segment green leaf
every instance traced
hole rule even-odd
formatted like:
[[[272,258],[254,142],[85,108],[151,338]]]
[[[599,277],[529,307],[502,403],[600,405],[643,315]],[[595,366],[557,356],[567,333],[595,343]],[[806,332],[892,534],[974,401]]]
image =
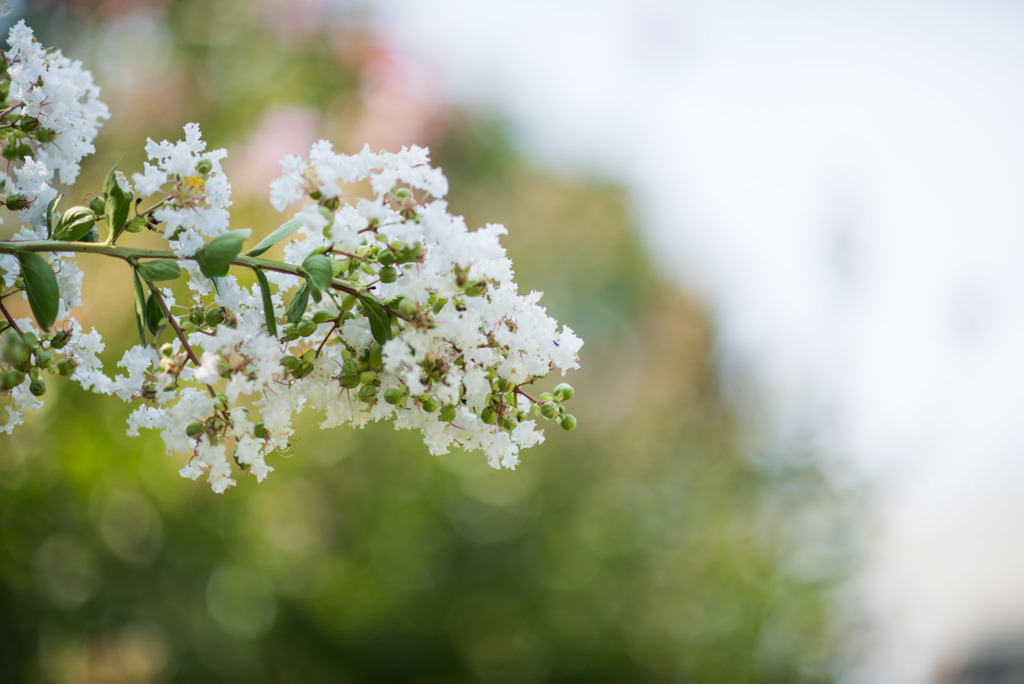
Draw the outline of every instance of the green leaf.
[[[259,285],[261,292],[266,324],[268,333],[272,337],[277,337],[277,330],[276,321],[269,284],[266,276],[261,269],[254,269],[257,281]]]
[[[151,292],[146,301],[145,310],[145,320],[146,326],[150,333],[155,337],[162,326],[161,322],[166,320],[163,309],[160,305],[157,295]]]
[[[141,281],[137,271],[133,268],[134,291],[135,313],[138,331],[142,345],[147,344],[146,336],[145,332],[146,300]]]
[[[55,208],[64,195],[62,193],[55,197],[49,202],[46,210],[44,219],[47,230],[47,237],[52,238],[52,219]]]
[[[389,315],[377,301],[365,295],[358,295],[359,299],[361,303],[363,312],[366,316],[370,323],[371,331],[374,339],[378,344],[383,345],[392,337],[391,321]]]
[[[195,258],[199,265],[201,272],[209,278],[222,277],[228,274],[231,261],[240,253],[243,242],[249,234],[249,230],[238,230],[221,235],[207,244],[195,254]]]
[[[117,182],[116,171],[117,163],[108,173],[104,181],[103,190],[105,202],[105,214],[112,239],[116,239],[124,230],[132,200],[132,193],[123,191]]]
[[[302,221],[297,218],[293,218],[280,226],[246,253],[246,256],[257,257],[264,253],[274,245],[290,235],[302,225]]]
[[[55,321],[59,306],[59,288],[54,272],[45,258],[34,252],[18,252],[17,256],[30,307],[37,322],[42,329],[49,330]]]
[[[330,288],[333,275],[330,258],[320,253],[313,253],[306,258],[298,272],[306,277],[314,301],[319,302],[323,293]]]
[[[59,221],[53,235],[54,239],[62,241],[78,241],[85,237],[95,226],[95,215],[89,207],[78,206],[68,209]]]
[[[307,282],[304,282],[291,300],[286,312],[286,319],[292,323],[297,323],[302,317],[305,312],[308,305],[309,295],[309,287]]]
[[[171,260],[157,260],[144,263],[139,265],[138,271],[142,278],[149,282],[168,281],[173,280],[179,277],[181,273],[181,269],[175,261]]]

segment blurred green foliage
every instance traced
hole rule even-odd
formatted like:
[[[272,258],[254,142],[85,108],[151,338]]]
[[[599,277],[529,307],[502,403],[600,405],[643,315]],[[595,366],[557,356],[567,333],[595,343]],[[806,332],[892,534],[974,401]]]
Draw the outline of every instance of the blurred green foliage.
[[[319,431],[310,415],[292,459],[270,462],[278,470],[260,486],[247,477],[222,497],[175,474],[185,460],[169,458],[153,434],[129,440],[122,427],[130,407],[65,385],[49,394],[47,408],[11,436],[0,436],[0,681],[37,682],[427,682],[824,681],[833,679],[840,636],[832,612],[834,586],[850,564],[850,499],[834,489],[813,459],[751,459],[744,455],[740,426],[717,392],[710,325],[700,304],[656,279],[638,245],[621,188],[539,172],[518,156],[502,125],[446,110],[427,142],[452,182],[451,206],[473,225],[499,221],[511,228],[506,243],[522,288],[544,290],[550,312],[586,339],[572,407],[581,424],[571,435],[549,428],[547,443],[527,451],[517,472],[490,470],[479,455],[430,456],[414,436],[380,424],[362,431]],[[323,20],[283,33],[273,22],[275,2],[35,3],[30,20],[44,41],[61,44],[73,57],[100,60],[116,27],[142,26],[165,51],[166,72],[132,77],[120,66],[97,74],[115,114],[79,187],[90,188],[119,156],[129,169],[141,159],[142,136],[174,136],[182,123],[198,119],[215,147],[241,145],[270,105],[307,105],[320,113],[317,132],[326,136],[366,114],[360,102],[374,41],[365,29],[340,31],[349,16],[316,2]],[[114,273],[89,264],[86,306],[80,318],[131,344],[131,305]],[[234,215],[240,224],[270,229],[278,218],[241,192]],[[118,73],[127,90],[103,77]]]

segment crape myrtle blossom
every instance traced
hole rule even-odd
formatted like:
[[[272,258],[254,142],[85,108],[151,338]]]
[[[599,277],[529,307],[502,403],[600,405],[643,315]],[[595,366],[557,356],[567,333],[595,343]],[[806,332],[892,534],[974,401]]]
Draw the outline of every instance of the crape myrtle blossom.
[[[500,238],[507,230],[492,223],[474,231],[447,210],[448,183],[440,169],[432,168],[426,148],[338,155],[326,140],[314,144],[307,159],[287,155],[269,197],[278,212],[300,204],[292,219],[243,254],[248,231],[229,230],[230,185],[221,168],[225,150],[208,150],[197,123],[185,125],[183,141],[146,142],[147,162],[130,178],[114,168],[86,206],[59,208],[52,167],[54,137],[38,136],[4,179],[9,209],[20,211],[22,225],[12,241],[0,243],[0,401],[8,414],[0,429],[8,433],[46,392],[46,374],[72,377],[86,389],[137,404],[128,421],[128,434],[158,430],[168,451],[191,455],[179,473],[190,480],[205,476],[215,493],[227,490],[241,471],[261,481],[273,470],[267,458],[290,449],[295,415],[306,408],[320,413],[322,428],[391,420],[398,429],[419,429],[430,453],[442,454],[454,446],[483,452],[492,467],[516,467],[520,450],[543,442],[539,421],[552,420],[571,431],[577,420],[565,410],[574,389],[564,383],[539,394],[531,386],[553,373],[577,368],[581,339],[547,315],[536,292],[520,294]],[[81,304],[82,273],[70,258],[81,253],[116,257],[129,265],[140,342],[126,350],[109,376],[98,358],[106,346],[98,331],[86,329],[68,314]],[[6,64],[37,64],[26,55],[42,54],[21,23],[13,31]],[[168,249],[133,249],[116,241],[143,229],[162,235]],[[93,97],[77,99],[79,110],[61,114],[80,122],[106,109]],[[18,294],[27,299],[34,318],[13,318],[3,300]],[[38,92],[21,107],[39,117],[50,103]],[[277,242],[283,244],[283,262],[261,256]],[[37,89],[56,76],[42,70]],[[356,190],[369,187],[368,197],[355,197]],[[14,93],[15,74],[4,74]]]

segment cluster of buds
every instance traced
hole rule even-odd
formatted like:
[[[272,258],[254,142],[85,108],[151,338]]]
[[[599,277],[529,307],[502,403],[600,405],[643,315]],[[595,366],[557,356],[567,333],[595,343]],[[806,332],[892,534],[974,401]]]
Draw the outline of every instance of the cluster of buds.
[[[42,373],[71,377],[77,365],[75,358],[65,354],[64,350],[73,332],[65,330],[38,333],[31,331],[21,332],[17,330],[7,321],[0,321],[0,394],[11,394],[27,382],[29,391],[33,397],[42,397],[47,389]]]

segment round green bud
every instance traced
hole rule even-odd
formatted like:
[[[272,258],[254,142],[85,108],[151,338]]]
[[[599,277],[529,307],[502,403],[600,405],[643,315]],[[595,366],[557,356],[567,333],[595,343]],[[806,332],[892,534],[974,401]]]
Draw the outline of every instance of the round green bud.
[[[180,324],[180,326],[183,332],[190,334],[195,333],[198,329],[196,325],[190,321],[186,321]]]
[[[360,385],[359,376],[357,373],[352,375],[342,375],[340,379],[340,383],[342,387],[349,389],[354,389]]]
[[[315,313],[312,318],[313,322],[318,324],[327,322],[335,319],[335,315],[327,310],[322,310]]]
[[[307,337],[315,333],[317,329],[317,325],[312,319],[302,319],[297,325],[297,332],[300,337]]]
[[[504,392],[510,385],[509,381],[504,378],[499,377],[496,381],[495,384],[498,390]]]
[[[518,425],[517,421],[511,418],[507,417],[500,418],[500,423],[503,428],[510,431],[515,429]]]
[[[46,391],[46,386],[44,381],[38,378],[35,378],[30,382],[29,389],[33,396],[40,397],[44,395]]]
[[[73,363],[67,359],[61,359],[57,364],[57,370],[59,374],[64,377],[69,377],[73,373],[74,369]]]
[[[38,345],[38,338],[33,332],[29,331],[22,334],[22,340],[26,348],[30,350],[34,350]]]
[[[196,165],[196,171],[201,175],[207,175],[212,172],[213,167],[212,162],[208,159],[204,158],[200,159]]]
[[[41,128],[36,134],[36,138],[39,142],[44,143],[52,142],[57,136],[57,132],[53,129],[45,128]]]
[[[98,196],[93,198],[90,202],[89,207],[95,214],[101,216],[105,214],[106,201],[103,197]]]
[[[125,230],[130,233],[139,233],[147,226],[147,220],[141,216],[134,216],[125,224]]]
[[[433,397],[428,397],[421,401],[421,405],[422,409],[426,412],[431,413],[435,412],[439,408],[439,404],[437,400]]]
[[[216,326],[223,322],[225,318],[225,312],[224,308],[219,306],[213,308],[205,314],[206,323],[211,326]]]
[[[487,281],[479,281],[466,287],[464,291],[467,296],[474,297],[481,295],[487,290]]]
[[[418,308],[414,301],[408,298],[403,298],[400,303],[398,309],[402,315],[408,318],[414,317],[418,312]]]
[[[399,188],[395,193],[396,199],[402,200],[410,197],[411,193],[408,188]]]
[[[455,406],[449,404],[442,407],[439,417],[442,421],[451,423],[456,417],[456,410]]]
[[[282,330],[282,334],[283,338],[287,341],[291,341],[296,339],[299,337],[297,324],[293,323],[287,323]]]
[[[551,419],[557,416],[558,412],[558,406],[553,402],[548,401],[540,406],[541,414],[544,418]]]
[[[357,376],[359,373],[358,363],[353,359],[350,358],[343,361],[342,368],[342,373],[347,376]]]
[[[260,439],[264,439],[268,436],[268,432],[263,422],[261,421],[255,424],[253,429],[253,433],[256,438]]]
[[[403,391],[397,388],[390,388],[385,391],[383,396],[385,401],[389,404],[394,405],[398,404],[401,400],[404,394]]]
[[[570,414],[566,414],[562,419],[560,424],[563,429],[567,431],[571,431],[575,429],[577,425],[577,420],[574,416]]]
[[[373,383],[375,380],[377,375],[375,371],[371,370],[367,370],[360,374],[360,383],[366,385]]]
[[[485,423],[492,425],[496,423],[497,416],[494,410],[489,407],[485,407],[479,414],[480,419]]]
[[[197,326],[202,326],[206,319],[205,309],[201,306],[194,306],[189,313],[189,321]]]
[[[554,395],[549,392],[545,392],[540,394],[539,398],[541,402],[548,402],[554,400]]]
[[[574,395],[574,390],[572,386],[566,383],[561,383],[556,386],[554,392],[555,398],[559,401],[565,401],[571,399]]]
[[[70,339],[70,334],[63,330],[59,330],[54,335],[50,342],[51,349],[59,350],[64,348]]]
[[[3,148],[2,153],[1,153],[4,159],[11,161],[18,159],[20,145],[10,142]]]
[[[356,305],[357,299],[354,295],[350,294],[346,294],[344,298],[342,299],[341,308],[342,311],[349,311]]]
[[[379,276],[382,283],[392,283],[396,281],[398,277],[398,270],[392,266],[386,266],[380,269]]]
[[[320,190],[315,188],[308,193],[310,198],[316,201],[322,198],[322,194]]]
[[[11,194],[6,197],[5,204],[8,209],[14,211],[22,209],[29,205],[29,199],[24,195]],[[9,147],[4,150],[5,154]]]
[[[205,427],[204,423],[200,422],[191,422],[186,428],[186,435],[191,438],[197,436],[203,432]]]
[[[369,402],[376,396],[377,388],[372,385],[363,385],[358,392],[358,398],[365,402]]]
[[[48,351],[37,351],[35,364],[38,368],[42,368],[44,369],[49,367],[53,358],[53,354]]]
[[[10,390],[20,385],[25,379],[25,373],[19,370],[10,370],[0,375],[0,390]]]

